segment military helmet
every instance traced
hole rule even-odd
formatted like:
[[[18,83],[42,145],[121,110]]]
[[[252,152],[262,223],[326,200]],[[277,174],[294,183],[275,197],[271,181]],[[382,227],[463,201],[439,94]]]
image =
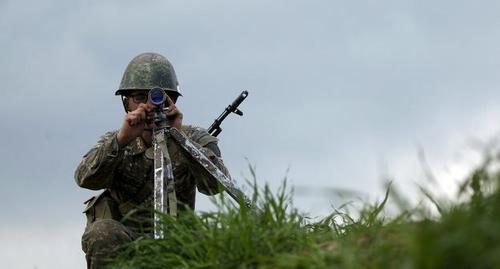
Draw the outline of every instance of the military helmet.
[[[168,93],[172,93],[177,96],[182,96],[179,90],[179,86],[173,66],[164,56],[156,53],[142,53],[135,57],[128,65],[123,75],[119,88],[115,93],[115,95],[126,95],[127,91],[138,90],[149,90],[156,87],[162,88]]]

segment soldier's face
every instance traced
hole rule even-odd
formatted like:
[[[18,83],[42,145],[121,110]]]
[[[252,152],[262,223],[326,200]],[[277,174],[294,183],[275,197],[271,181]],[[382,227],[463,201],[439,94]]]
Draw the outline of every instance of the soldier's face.
[[[148,101],[148,91],[146,90],[138,90],[132,92],[126,96],[125,100],[124,100],[127,111],[133,111],[142,103],[147,103]]]
[[[142,103],[147,103],[148,101],[148,96],[149,90],[139,90],[131,92],[127,95],[126,96],[125,100],[124,100],[127,111],[133,111]],[[171,94],[168,94],[174,103],[176,103],[177,99],[177,97],[175,96],[171,96]]]

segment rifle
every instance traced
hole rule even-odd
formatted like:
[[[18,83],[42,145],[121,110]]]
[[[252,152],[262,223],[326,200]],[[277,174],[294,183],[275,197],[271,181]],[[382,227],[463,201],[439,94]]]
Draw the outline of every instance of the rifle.
[[[248,95],[248,91],[245,90],[227,107],[226,108],[219,117],[215,119],[211,126],[208,129],[208,133],[215,137],[223,130],[220,126],[222,122],[230,113],[234,113],[240,116],[244,116],[242,111],[238,109],[238,107],[245,99]]]

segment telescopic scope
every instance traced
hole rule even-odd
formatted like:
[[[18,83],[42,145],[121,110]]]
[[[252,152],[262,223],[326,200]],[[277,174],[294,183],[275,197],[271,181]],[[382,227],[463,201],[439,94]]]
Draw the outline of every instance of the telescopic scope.
[[[165,91],[162,88],[156,87],[150,90],[148,94],[148,97],[151,103],[156,106],[162,106],[166,100],[166,95]]]

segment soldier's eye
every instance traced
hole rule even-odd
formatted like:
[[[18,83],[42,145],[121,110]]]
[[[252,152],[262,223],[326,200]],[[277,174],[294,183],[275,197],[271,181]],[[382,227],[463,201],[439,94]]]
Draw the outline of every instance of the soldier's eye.
[[[148,99],[148,95],[138,94],[140,95],[136,95],[132,96],[131,97],[134,103],[138,104],[139,103],[146,103]]]

